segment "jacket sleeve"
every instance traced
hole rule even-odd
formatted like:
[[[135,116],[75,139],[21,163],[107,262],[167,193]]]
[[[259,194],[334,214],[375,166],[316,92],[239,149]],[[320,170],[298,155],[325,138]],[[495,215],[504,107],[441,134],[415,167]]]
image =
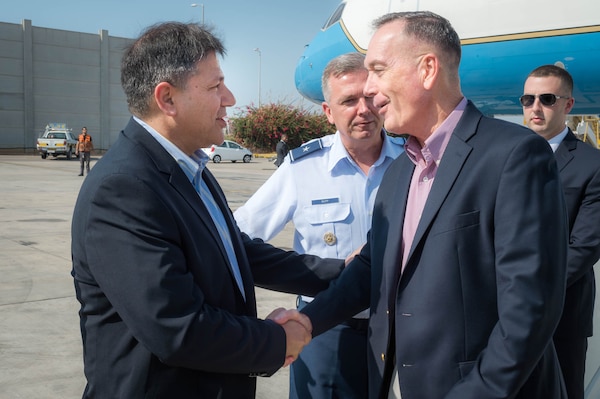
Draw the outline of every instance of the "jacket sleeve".
[[[567,281],[567,287],[571,285],[578,280],[593,267],[600,257],[600,168],[594,174],[583,190],[582,198],[572,200],[580,203],[575,219],[573,222],[569,239]],[[567,186],[565,194],[569,202],[568,196],[572,195]]]

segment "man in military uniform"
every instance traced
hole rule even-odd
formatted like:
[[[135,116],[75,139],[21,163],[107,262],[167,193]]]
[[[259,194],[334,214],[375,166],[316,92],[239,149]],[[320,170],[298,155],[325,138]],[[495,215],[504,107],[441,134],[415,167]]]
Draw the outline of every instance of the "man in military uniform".
[[[86,172],[89,173],[90,169],[90,162],[91,152],[93,149],[92,138],[87,132],[87,127],[83,127],[81,133],[78,138],[78,140],[76,152],[76,156],[79,156],[80,164],[80,172],[79,176],[83,176],[84,168],[84,163],[86,167]]]
[[[249,235],[268,241],[281,231],[289,221],[293,221],[295,229],[293,248],[297,252],[317,255],[322,257],[344,259],[364,243],[371,224],[371,215],[376,194],[383,175],[389,165],[403,150],[403,140],[389,138],[383,129],[383,121],[371,99],[364,96],[363,90],[368,74],[364,66],[364,56],[358,53],[349,53],[336,58],[329,63],[323,74],[322,85],[325,101],[322,105],[329,122],[336,125],[337,133],[311,141],[291,151],[279,168],[251,198],[234,213],[240,229]],[[368,397],[366,347],[367,340],[368,310],[314,339],[303,351],[290,368],[290,398],[302,398],[323,399],[328,398],[363,399]],[[313,298],[299,297],[298,301],[299,309]]]

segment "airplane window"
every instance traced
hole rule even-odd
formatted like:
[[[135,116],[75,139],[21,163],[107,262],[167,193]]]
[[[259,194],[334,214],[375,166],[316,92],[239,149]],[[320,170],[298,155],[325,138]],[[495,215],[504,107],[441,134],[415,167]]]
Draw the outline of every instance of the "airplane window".
[[[346,2],[344,2],[339,5],[326,22],[323,27],[322,30],[326,30],[327,29],[332,25],[339,21],[341,18],[342,13],[345,7]]]

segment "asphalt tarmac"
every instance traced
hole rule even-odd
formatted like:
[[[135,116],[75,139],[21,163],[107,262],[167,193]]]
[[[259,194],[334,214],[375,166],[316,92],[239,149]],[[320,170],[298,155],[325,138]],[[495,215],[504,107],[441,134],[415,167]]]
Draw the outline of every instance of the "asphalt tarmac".
[[[78,176],[79,164],[77,160],[68,161],[62,157],[43,160],[37,155],[0,155],[0,399],[61,399],[80,398],[85,385],[82,363],[82,350],[78,315],[79,305],[75,298],[71,275],[70,232],[73,206],[84,177]],[[277,168],[267,159],[258,158],[247,164],[226,162],[208,165],[225,191],[231,210],[241,206]],[[594,376],[600,365],[600,317],[594,319],[596,334],[589,342],[586,383],[595,382],[586,395],[586,399],[600,399],[600,372]],[[258,378],[257,399],[280,399],[288,397],[288,369],[282,369],[271,378]],[[272,310],[278,307],[291,308],[295,306],[295,296],[257,289],[257,302],[259,317],[264,317]],[[272,241],[274,245],[288,249],[292,242],[293,226],[289,226]],[[596,315],[600,308],[598,295],[596,301]],[[99,158],[92,156],[92,167]]]

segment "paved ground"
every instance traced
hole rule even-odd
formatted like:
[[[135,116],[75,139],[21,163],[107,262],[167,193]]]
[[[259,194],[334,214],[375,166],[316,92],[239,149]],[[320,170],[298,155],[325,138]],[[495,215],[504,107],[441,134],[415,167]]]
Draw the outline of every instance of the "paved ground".
[[[78,328],[78,304],[75,299],[70,272],[70,226],[73,206],[83,178],[78,176],[79,166],[76,160],[68,161],[61,158],[43,160],[36,156],[0,155],[0,399],[67,399],[80,397],[85,383],[82,371],[81,339]],[[257,159],[248,164],[238,163],[208,164],[227,194],[231,209],[237,209],[276,169],[267,159]],[[288,386],[288,370],[283,369],[270,378],[259,378],[257,399],[276,399],[287,398]],[[294,296],[257,289],[259,315],[263,317],[276,307],[294,307]],[[600,320],[595,319],[596,336],[589,343],[587,384],[600,365]],[[292,231],[289,227],[271,242],[279,247],[290,247],[292,240]],[[600,398],[600,382],[594,390],[589,392],[586,399]],[[597,298],[596,310],[600,309]]]

